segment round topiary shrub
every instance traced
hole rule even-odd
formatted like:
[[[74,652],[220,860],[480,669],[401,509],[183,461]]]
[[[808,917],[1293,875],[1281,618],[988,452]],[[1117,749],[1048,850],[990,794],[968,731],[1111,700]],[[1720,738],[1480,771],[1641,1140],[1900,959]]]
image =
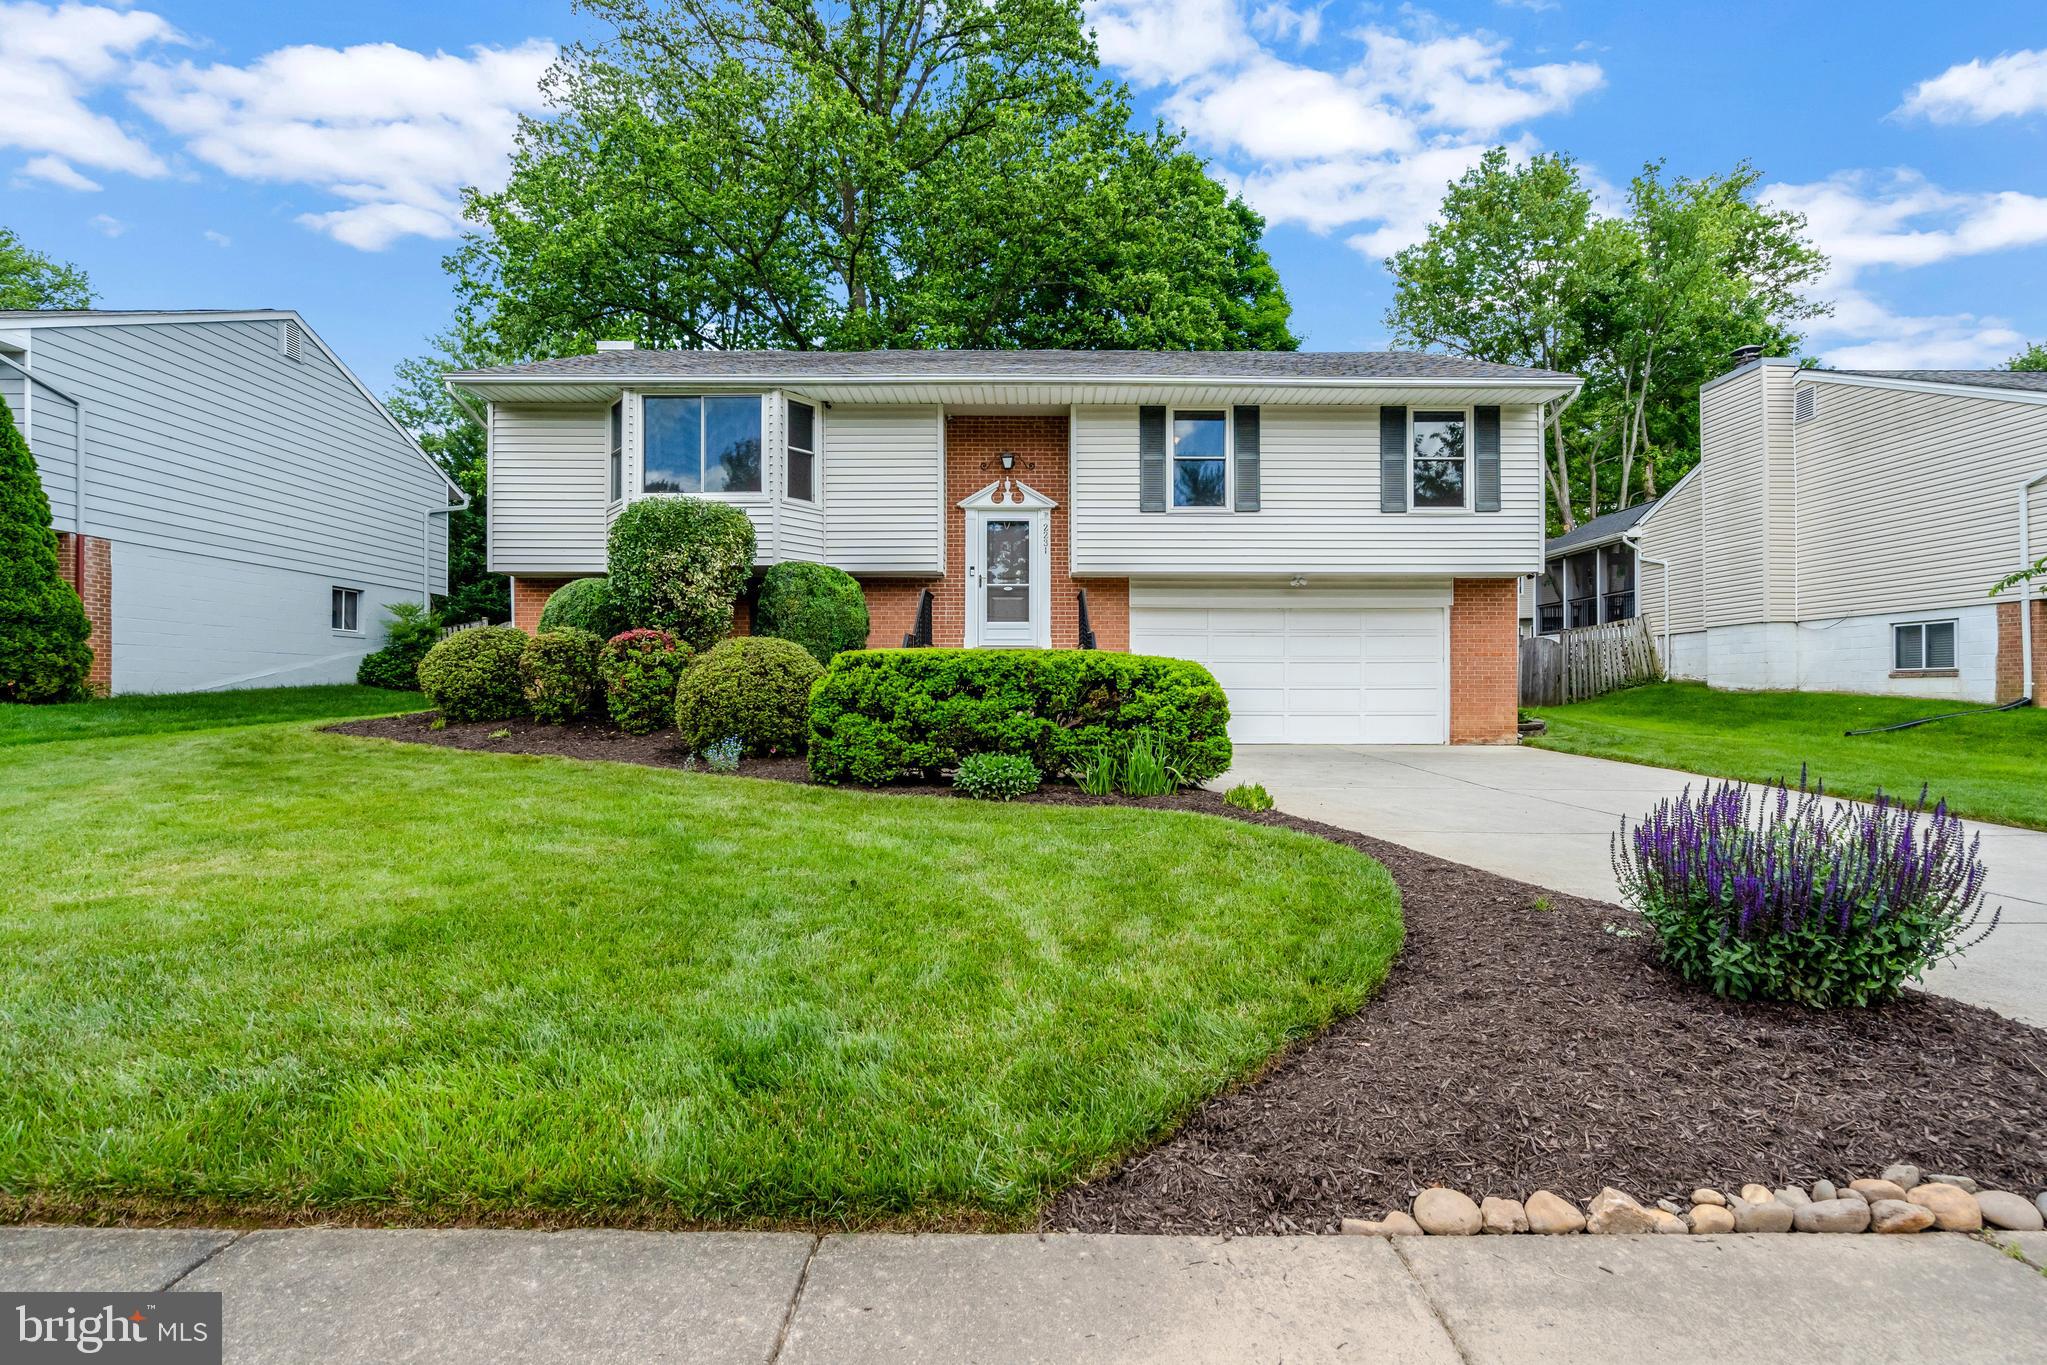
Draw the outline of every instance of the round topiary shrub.
[[[751,573],[755,550],[755,531],[747,513],[729,504],[688,497],[650,497],[630,503],[611,527],[608,554],[610,592],[620,628],[661,628],[698,650],[708,650],[732,630],[733,606]]]
[[[589,632],[604,640],[625,627],[619,619],[609,581],[602,576],[572,580],[551,594],[543,608],[538,623],[538,630],[542,632],[570,628]]]
[[[684,669],[678,684],[675,715],[680,738],[689,751],[700,753],[723,740],[738,737],[748,755],[799,754],[807,749],[810,690],[824,670],[799,644],[769,637],[735,637],[718,644]]]
[[[673,721],[679,676],[695,653],[690,647],[661,630],[642,629],[624,632],[607,641],[599,656],[598,667],[609,714],[617,727],[631,734],[650,734]]]
[[[416,670],[421,689],[446,720],[459,722],[515,718],[525,714],[524,683],[519,665],[529,638],[514,626],[489,626],[462,631],[434,645]]]
[[[866,647],[870,621],[859,582],[842,570],[821,564],[791,561],[774,565],[766,569],[754,612],[754,634],[789,640],[802,645],[823,665],[839,652]]]
[[[527,641],[519,663],[526,703],[536,719],[555,725],[589,716],[596,709],[603,694],[597,664],[604,640],[590,632],[571,627],[537,633]]]

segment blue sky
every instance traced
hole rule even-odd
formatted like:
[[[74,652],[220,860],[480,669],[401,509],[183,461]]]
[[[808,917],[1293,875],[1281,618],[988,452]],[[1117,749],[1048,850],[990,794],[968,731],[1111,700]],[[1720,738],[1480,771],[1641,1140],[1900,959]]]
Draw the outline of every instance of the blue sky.
[[[1538,0],[1406,6],[1261,0],[1102,0],[1090,6],[1110,68],[1132,84],[1141,112],[1188,128],[1197,148],[1271,220],[1268,237],[1308,347],[1356,350],[1384,345],[1385,254],[1422,232],[1443,185],[1487,145],[1572,152],[1609,188],[1657,156],[1681,174],[1719,171],[1746,157],[1763,170],[1773,200],[1803,210],[1837,264],[1819,292],[1838,307],[1807,348],[1831,363],[1880,367],[1991,365],[2047,332],[2047,11],[2035,3],[1704,6]],[[450,297],[439,261],[454,243],[458,186],[497,181],[517,114],[539,108],[535,84],[558,43],[583,36],[585,21],[562,2],[452,0],[324,6],[184,0],[55,4],[0,0],[0,72],[12,88],[0,126],[0,225],[88,269],[105,307],[297,307],[374,388],[447,319]]]

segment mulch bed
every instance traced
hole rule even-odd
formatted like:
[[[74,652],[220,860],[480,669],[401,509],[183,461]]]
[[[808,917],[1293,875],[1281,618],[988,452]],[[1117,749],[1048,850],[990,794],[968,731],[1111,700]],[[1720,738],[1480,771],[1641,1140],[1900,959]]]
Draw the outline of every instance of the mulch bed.
[[[1285,1055],[1255,1079],[1207,1102],[1157,1145],[1054,1199],[1040,1219],[1046,1229],[1178,1233],[1330,1231],[1339,1219],[1407,1205],[1417,1190],[1438,1182],[1472,1193],[1525,1195],[1541,1187],[1582,1201],[1610,1183],[1640,1198],[1682,1197],[1696,1186],[1846,1180],[1903,1160],[2033,1194],[2047,1185],[2047,1032],[1945,997],[1913,992],[1883,1009],[1830,1011],[1719,1002],[1659,968],[1634,916],[1610,904],[1562,895],[1277,811],[1252,816],[1225,806],[1215,792],[1192,791],[1147,803],[1303,830],[1356,848],[1386,864],[1402,891],[1407,943],[1380,993],[1361,1011]],[[681,766],[671,737],[630,738],[599,727],[508,722],[429,729],[424,715],[349,722],[334,731],[462,747]],[[805,781],[800,761],[747,762],[743,775]],[[1059,787],[1038,798],[1069,803],[1120,803]]]

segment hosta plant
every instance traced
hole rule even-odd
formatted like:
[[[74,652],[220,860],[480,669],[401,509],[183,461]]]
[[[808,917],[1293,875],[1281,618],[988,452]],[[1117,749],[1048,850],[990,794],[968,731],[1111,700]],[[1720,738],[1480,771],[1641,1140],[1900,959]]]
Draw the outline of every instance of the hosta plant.
[[[1019,755],[980,753],[963,758],[953,780],[954,789],[965,796],[981,799],[1008,801],[1037,791],[1042,781],[1042,774],[1029,759]]]
[[[1682,977],[1729,999],[1790,1001],[1810,1006],[1868,1005],[1891,999],[1930,965],[1978,943],[1997,925],[1996,912],[1983,924],[1984,868],[1977,843],[1941,802],[1928,809],[1925,794],[1909,806],[1879,794],[1870,804],[1831,803],[1802,777],[1800,787],[1750,788],[1726,782],[1664,802],[1614,840],[1614,864],[1622,896],[1647,920],[1664,962]]]

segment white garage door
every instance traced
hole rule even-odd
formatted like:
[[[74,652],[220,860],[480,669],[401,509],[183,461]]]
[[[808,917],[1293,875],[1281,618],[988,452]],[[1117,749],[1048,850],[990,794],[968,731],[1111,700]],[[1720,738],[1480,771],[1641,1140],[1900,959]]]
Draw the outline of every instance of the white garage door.
[[[1146,605],[1132,605],[1132,651],[1192,659],[1209,667],[1230,697],[1232,740],[1239,743],[1353,744],[1444,743],[1448,739],[1447,614],[1442,607]]]

